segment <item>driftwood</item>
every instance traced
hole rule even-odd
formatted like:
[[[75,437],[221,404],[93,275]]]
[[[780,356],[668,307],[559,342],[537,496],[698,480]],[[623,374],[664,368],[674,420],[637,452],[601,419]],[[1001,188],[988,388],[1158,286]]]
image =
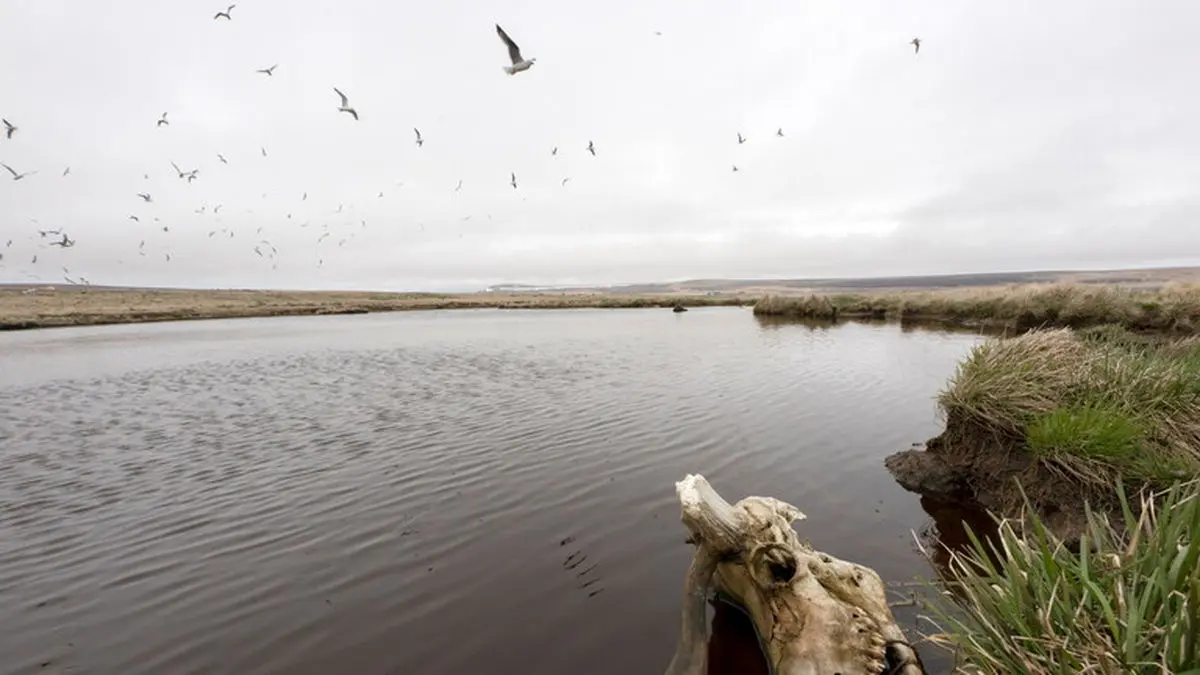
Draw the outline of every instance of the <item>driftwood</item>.
[[[758,632],[767,661],[775,675],[923,675],[925,671],[915,650],[907,643],[890,610],[883,581],[873,570],[820,553],[798,538],[791,524],[806,517],[797,508],[774,498],[748,497],[730,506],[701,475],[688,475],[676,485],[683,521],[697,550],[687,577],[680,640],[665,675],[705,675],[707,668],[706,601],[712,589],[745,610]]]

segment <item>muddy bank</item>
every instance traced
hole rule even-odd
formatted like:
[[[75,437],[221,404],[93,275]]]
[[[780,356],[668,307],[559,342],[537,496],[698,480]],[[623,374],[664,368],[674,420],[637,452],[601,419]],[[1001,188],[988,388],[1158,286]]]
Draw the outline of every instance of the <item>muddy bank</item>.
[[[1023,439],[1003,435],[951,416],[943,433],[931,439],[922,447],[915,447],[892,454],[885,459],[885,466],[900,486],[942,507],[954,505],[972,512],[987,511],[1007,519],[1021,516],[1024,494],[1028,497],[1051,530],[1071,547],[1075,546],[1087,525],[1085,502],[1108,514],[1115,526],[1123,521],[1113,492],[1088,486],[1050,469],[1025,449]]]

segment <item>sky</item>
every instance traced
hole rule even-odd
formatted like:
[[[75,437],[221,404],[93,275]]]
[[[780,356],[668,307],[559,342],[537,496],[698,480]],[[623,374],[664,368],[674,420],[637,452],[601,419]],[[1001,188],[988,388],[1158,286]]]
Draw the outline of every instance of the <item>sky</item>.
[[[434,2],[239,0],[230,21],[212,19],[228,2],[0,0],[0,115],[18,127],[11,139],[0,138],[0,161],[30,176],[18,181],[0,172],[0,283],[84,278],[95,284],[303,289],[472,290],[499,283],[596,284],[707,278],[805,278],[1200,264],[1200,41],[1200,3],[1190,0],[859,1],[803,0],[569,3],[558,0],[441,0]],[[511,77],[498,22],[536,65]],[[37,231],[63,230],[77,243],[63,250]],[[346,93],[361,119],[339,112],[334,86]],[[198,176],[180,180],[171,163]],[[277,63],[272,77],[254,72]]]

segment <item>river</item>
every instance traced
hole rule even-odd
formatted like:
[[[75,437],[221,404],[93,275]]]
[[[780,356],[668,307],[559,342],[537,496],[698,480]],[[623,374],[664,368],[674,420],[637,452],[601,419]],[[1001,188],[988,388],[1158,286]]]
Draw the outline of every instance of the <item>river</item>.
[[[917,498],[894,485],[882,458],[940,432],[933,398],[978,336],[851,323],[830,328],[761,322],[744,308],[702,308],[675,315],[668,310],[475,310],[207,321],[37,330],[0,334],[0,673],[327,675],[506,673],[529,675],[662,673],[677,640],[682,583],[690,559],[673,487],[686,473],[702,473],[730,502],[752,493],[785,499],[809,515],[796,529],[821,550],[873,567],[889,582],[930,576],[929,566],[915,551],[911,533],[929,521]],[[911,628],[912,609],[895,612]],[[927,664],[943,663],[925,648]]]

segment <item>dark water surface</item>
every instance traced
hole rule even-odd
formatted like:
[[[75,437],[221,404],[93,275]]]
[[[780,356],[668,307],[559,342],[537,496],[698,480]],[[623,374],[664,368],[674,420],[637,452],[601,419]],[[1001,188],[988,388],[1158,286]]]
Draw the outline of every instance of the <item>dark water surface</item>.
[[[667,310],[466,311],[228,320],[41,330],[0,335],[0,673],[458,674],[584,675],[662,673],[677,638],[682,584],[690,558],[673,487],[687,472],[703,473],[730,502],[752,493],[787,499],[809,516],[796,527],[820,549],[873,567],[891,582],[931,576],[909,533],[930,521],[916,497],[897,488],[881,463],[886,455],[940,431],[933,398],[977,337],[853,324],[830,328],[761,324],[744,308],[707,308],[676,315]],[[911,609],[895,612],[911,627]]]

